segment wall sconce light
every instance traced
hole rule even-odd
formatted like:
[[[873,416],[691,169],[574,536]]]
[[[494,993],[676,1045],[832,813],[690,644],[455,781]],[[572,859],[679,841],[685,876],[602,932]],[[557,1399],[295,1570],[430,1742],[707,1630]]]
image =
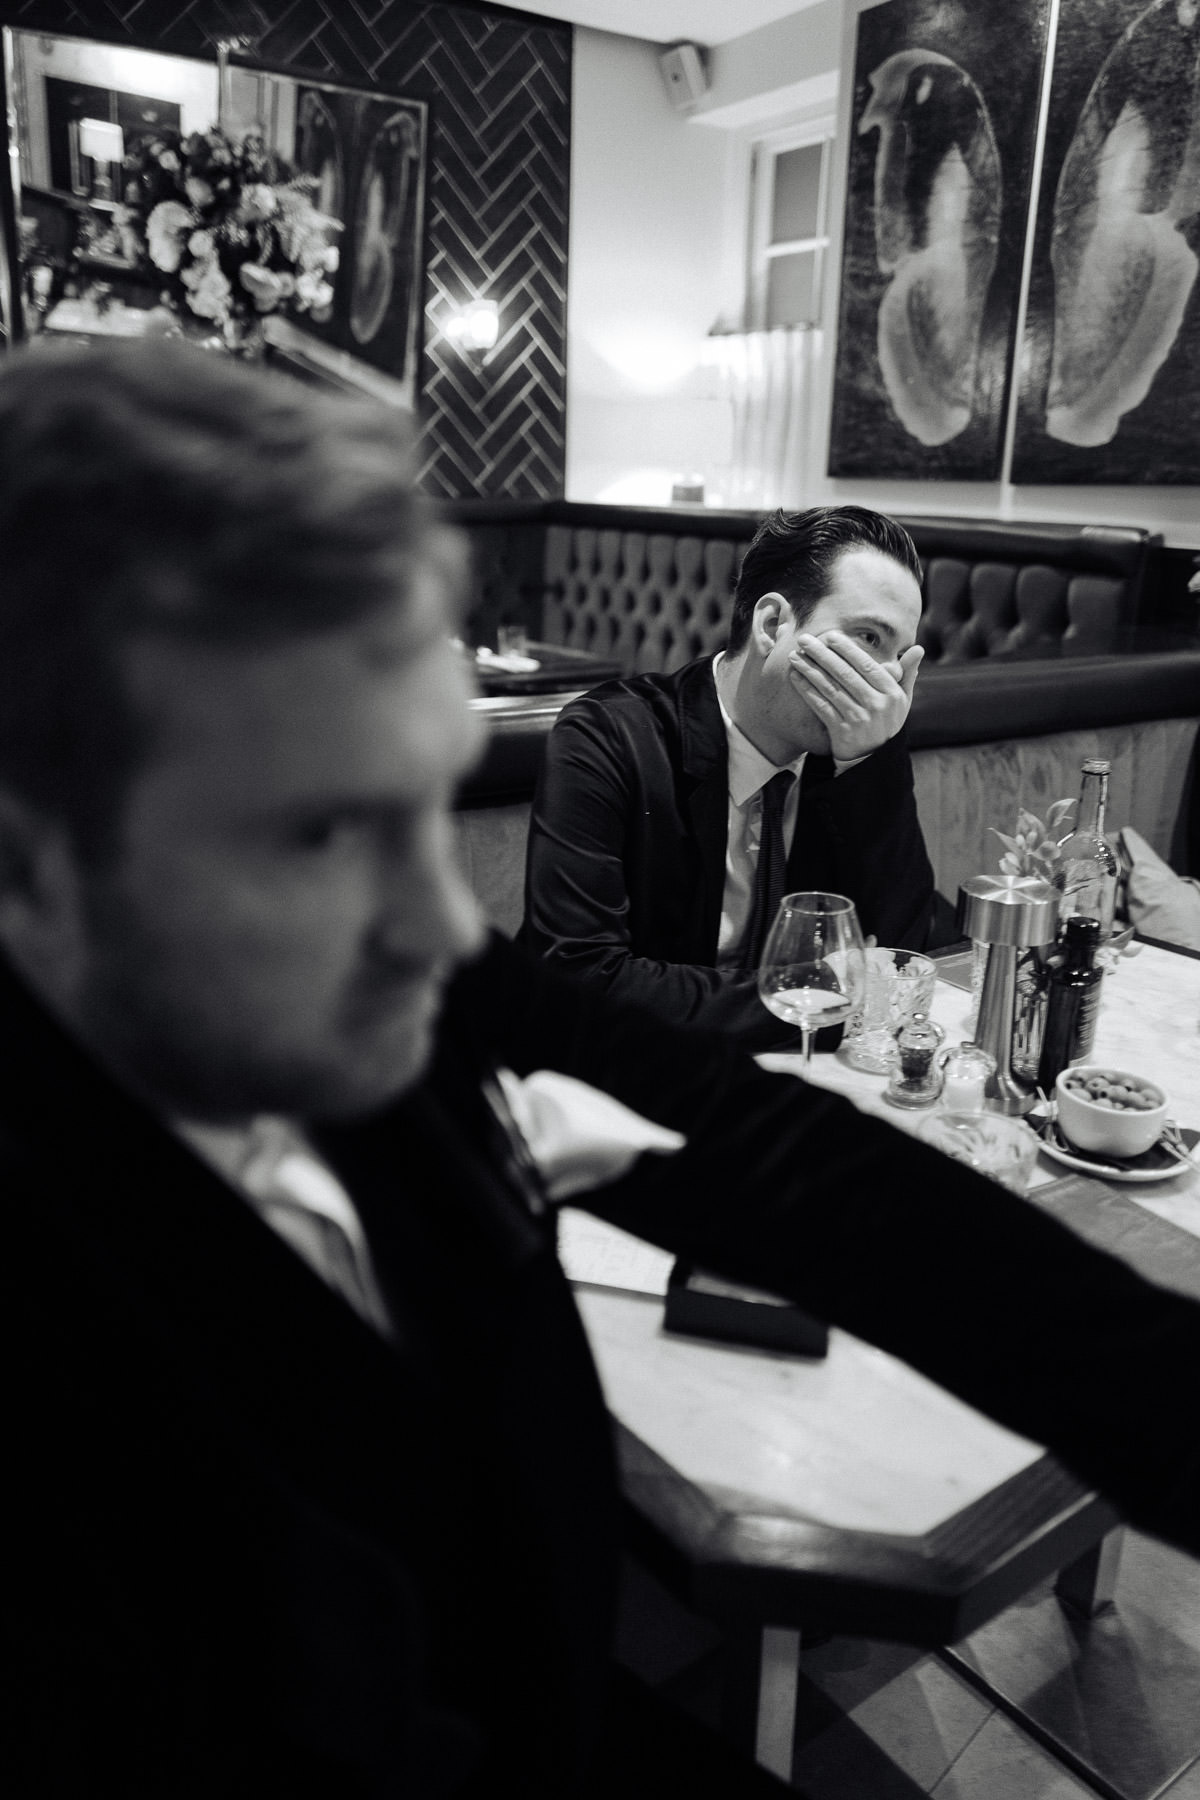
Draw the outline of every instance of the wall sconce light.
[[[467,304],[448,320],[444,328],[444,335],[470,360],[482,360],[483,356],[495,346],[499,333],[499,311],[495,301],[478,299]]]

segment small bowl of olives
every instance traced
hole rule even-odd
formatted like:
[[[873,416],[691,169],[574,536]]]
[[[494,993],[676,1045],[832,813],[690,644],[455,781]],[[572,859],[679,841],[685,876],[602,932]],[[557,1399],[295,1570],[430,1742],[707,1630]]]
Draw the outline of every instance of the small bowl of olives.
[[[1168,1104],[1162,1089],[1132,1072],[1091,1064],[1070,1066],[1059,1074],[1055,1088],[1059,1129],[1069,1142],[1085,1152],[1134,1159],[1151,1149],[1161,1134]]]

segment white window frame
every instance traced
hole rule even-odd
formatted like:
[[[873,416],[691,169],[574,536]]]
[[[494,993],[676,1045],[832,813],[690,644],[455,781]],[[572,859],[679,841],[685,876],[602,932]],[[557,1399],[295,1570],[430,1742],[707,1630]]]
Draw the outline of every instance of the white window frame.
[[[812,323],[820,326],[824,295],[824,262],[830,239],[828,216],[833,159],[834,128],[832,120],[783,128],[754,139],[751,148],[750,175],[751,193],[747,291],[747,325],[750,330],[766,328],[769,263],[777,256],[814,250],[814,291],[816,316]],[[818,233],[810,237],[770,244],[774,191],[774,169],[777,158],[785,152],[815,145],[823,146],[818,194]]]

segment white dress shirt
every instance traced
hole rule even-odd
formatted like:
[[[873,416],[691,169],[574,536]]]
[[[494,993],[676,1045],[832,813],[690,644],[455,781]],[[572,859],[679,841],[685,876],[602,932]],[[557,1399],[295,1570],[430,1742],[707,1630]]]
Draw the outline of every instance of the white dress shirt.
[[[762,789],[783,768],[791,771],[796,778],[785,802],[782,823],[785,853],[791,853],[798,809],[799,779],[806,757],[804,752],[788,764],[774,765],[743,734],[725,708],[718,685],[717,694],[728,743],[728,809],[724,885],[717,951],[717,967],[740,967],[740,954],[751,911],[762,827]],[[723,657],[723,651],[714,660],[714,672]]]
[[[332,1290],[340,1294],[369,1325],[386,1337],[394,1334],[358,1213],[347,1191],[296,1124],[284,1118],[261,1115],[245,1123],[225,1126],[175,1121],[175,1130],[203,1160],[245,1197],[264,1222],[295,1251]]]
[[[174,1120],[174,1129],[202,1160],[244,1197],[266,1224],[376,1331],[395,1340],[397,1333],[381,1291],[357,1208],[345,1188],[296,1123],[283,1117],[261,1115],[240,1124],[214,1125]],[[503,1067],[496,1073],[512,1119],[501,1119],[502,1128],[517,1131],[539,1170],[549,1198],[555,1202],[618,1179],[642,1153],[671,1154],[687,1142],[681,1134],[642,1117],[600,1090],[554,1071],[537,1071],[522,1079]]]
[[[762,825],[762,790],[781,769],[791,770],[796,778],[785,802],[782,823],[785,857],[790,855],[795,834],[801,776],[807,753],[801,753],[793,762],[774,766],[743,734],[726,709],[717,684],[717,696],[728,744],[729,798],[723,904],[718,936],[717,967],[741,968],[740,952],[751,910]],[[833,759],[834,778],[867,759],[866,755],[847,760]],[[725,653],[721,650],[713,659],[714,678]]]

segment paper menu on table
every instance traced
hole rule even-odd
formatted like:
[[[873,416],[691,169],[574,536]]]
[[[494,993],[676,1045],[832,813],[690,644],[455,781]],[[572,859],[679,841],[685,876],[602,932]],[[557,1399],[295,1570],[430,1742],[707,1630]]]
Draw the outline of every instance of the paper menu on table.
[[[570,1281],[665,1297],[674,1255],[575,1208],[562,1207],[558,1215],[558,1244],[560,1261]]]

